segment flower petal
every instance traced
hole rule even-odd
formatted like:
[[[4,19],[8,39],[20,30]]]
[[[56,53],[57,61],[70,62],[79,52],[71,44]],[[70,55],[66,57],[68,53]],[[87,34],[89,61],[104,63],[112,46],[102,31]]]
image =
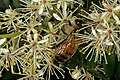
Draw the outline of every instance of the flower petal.
[[[38,42],[39,43],[44,43],[48,41],[48,39],[45,39]]]
[[[120,10],[120,5],[118,6],[117,6],[112,10],[115,11]]]
[[[43,12],[43,6],[41,5],[39,9],[38,13],[40,16]]]
[[[39,2],[39,0],[31,0],[34,2]]]
[[[97,38],[98,38],[97,34],[94,28],[92,26],[92,34]]]
[[[48,25],[51,32],[53,32],[53,26],[50,21],[49,23],[48,21]]]
[[[67,11],[66,13],[67,7],[66,1],[63,6],[63,14],[65,18],[67,15]]]
[[[5,48],[0,48],[0,51],[4,53],[10,52],[9,51],[9,50]]]
[[[71,75],[73,79],[78,79],[79,78],[81,74],[79,70],[78,72],[74,73]]]
[[[105,13],[102,13],[101,19],[104,19],[106,16],[107,18],[108,12],[103,12]]]
[[[2,45],[6,40],[6,38],[2,38],[4,39],[0,39],[0,45]]]
[[[53,6],[50,4],[49,3],[48,8],[51,10],[53,10]]]
[[[61,1],[58,1],[57,5],[57,9],[61,8],[60,7]]]
[[[113,44],[113,43],[109,41],[104,42],[107,44],[105,45],[112,46]]]
[[[116,24],[120,24],[120,19],[119,21],[118,15],[117,17],[114,13],[112,14],[114,19],[116,20]]]
[[[55,13],[53,13],[53,16],[59,21],[63,20]]]

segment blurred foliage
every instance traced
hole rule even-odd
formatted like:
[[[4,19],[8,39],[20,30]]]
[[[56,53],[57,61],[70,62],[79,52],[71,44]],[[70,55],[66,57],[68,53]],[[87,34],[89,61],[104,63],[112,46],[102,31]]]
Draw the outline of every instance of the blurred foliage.
[[[20,7],[21,7],[20,2],[19,0],[0,0],[0,11],[5,11],[5,9],[9,8],[10,5],[13,9]]]
[[[93,69],[96,67],[96,63],[94,61],[94,59],[93,59],[90,61],[86,59],[85,60],[85,56],[80,54],[76,54],[80,52],[78,50],[75,55],[68,61],[64,63],[64,65],[72,69],[73,68],[78,64],[80,64],[79,67],[83,66],[84,67],[85,67],[87,71],[88,71],[92,74],[96,76],[101,76],[102,78],[102,80],[120,80],[120,64],[119,60],[118,62],[117,59],[116,55],[107,55],[108,64],[105,64],[104,60],[102,65],[99,66],[103,66],[105,72],[104,74],[101,72],[102,73],[98,72],[97,72]],[[16,8],[21,7],[20,2],[19,0],[0,0],[0,11],[5,11],[5,9],[9,8],[10,5],[13,9]],[[13,74],[7,71],[5,69],[3,73],[2,72],[3,77],[0,80],[11,80],[19,78],[18,75],[11,75]],[[83,8],[85,9],[83,10],[89,11],[89,7],[91,6],[91,2],[93,2],[98,5],[101,6],[102,0],[83,0],[85,3]],[[69,75],[69,71],[67,71],[66,67],[64,70],[68,73],[65,73],[65,76],[68,76],[64,78],[66,79],[59,79],[62,80],[71,80],[73,79],[69,76],[67,75]],[[7,38],[11,37],[18,34],[20,33],[14,33],[16,34],[12,35],[13,33],[9,34],[6,34]],[[1,39],[2,37],[1,33],[2,34],[3,34],[7,31],[0,31],[0,37]],[[79,56],[80,58],[77,57]],[[54,77],[53,78],[54,80]]]

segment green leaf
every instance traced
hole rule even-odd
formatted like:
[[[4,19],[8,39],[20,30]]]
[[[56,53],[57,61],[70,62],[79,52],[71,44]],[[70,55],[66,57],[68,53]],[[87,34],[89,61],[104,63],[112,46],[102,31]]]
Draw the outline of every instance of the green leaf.
[[[120,61],[116,67],[116,80],[120,80]]]
[[[116,58],[114,54],[107,56],[108,64],[103,63],[103,67],[105,72],[106,77],[108,77],[110,79],[113,75],[115,72],[116,59],[115,61]]]
[[[81,63],[81,58],[82,58],[79,51],[77,51],[70,59],[69,61],[68,59],[68,61],[64,63],[64,65],[72,69],[73,68],[75,68],[75,66],[81,64],[82,62]]]
[[[17,36],[23,33],[25,31],[17,31],[19,32],[15,32],[10,34],[0,34],[0,38],[12,38]]]
[[[2,77],[2,80],[11,80],[13,77],[12,73],[8,71],[5,71]]]
[[[10,4],[10,0],[2,0],[2,1],[4,5],[4,7],[8,8]]]
[[[0,11],[4,11],[5,9],[9,7],[10,3],[10,1],[8,0],[0,0]]]
[[[18,0],[12,0],[12,4],[11,5],[15,8],[21,7],[20,6],[20,1]]]
[[[95,63],[94,58],[90,59],[92,60],[87,59],[86,65],[90,66],[89,67],[89,68],[94,69],[96,66],[96,61]]]

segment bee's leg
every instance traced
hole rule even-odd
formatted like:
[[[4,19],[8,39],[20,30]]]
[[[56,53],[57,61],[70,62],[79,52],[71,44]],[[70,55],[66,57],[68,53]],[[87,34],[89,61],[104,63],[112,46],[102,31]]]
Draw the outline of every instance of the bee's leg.
[[[82,44],[84,44],[84,43],[81,38],[77,38],[76,40],[75,38],[75,44],[78,46]]]

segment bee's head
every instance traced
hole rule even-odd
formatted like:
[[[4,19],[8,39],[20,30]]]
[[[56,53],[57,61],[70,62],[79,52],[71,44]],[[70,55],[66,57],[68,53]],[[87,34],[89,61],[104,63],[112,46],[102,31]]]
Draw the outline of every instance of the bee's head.
[[[70,26],[77,25],[78,25],[78,26],[83,24],[83,22],[84,24],[86,20],[87,19],[83,18],[71,17],[73,18],[69,20],[69,24]]]
[[[79,26],[82,26],[83,22],[84,24],[85,19],[80,18],[76,18],[78,19],[75,19],[75,24]]]
[[[74,28],[74,30],[80,29],[82,26],[82,24],[84,24],[86,20],[83,18],[79,18],[73,17],[72,19],[68,21],[69,26],[70,26]]]
[[[78,29],[80,29],[82,27],[82,23],[83,24],[85,20],[80,18],[76,18],[74,22],[75,24],[75,30]]]

